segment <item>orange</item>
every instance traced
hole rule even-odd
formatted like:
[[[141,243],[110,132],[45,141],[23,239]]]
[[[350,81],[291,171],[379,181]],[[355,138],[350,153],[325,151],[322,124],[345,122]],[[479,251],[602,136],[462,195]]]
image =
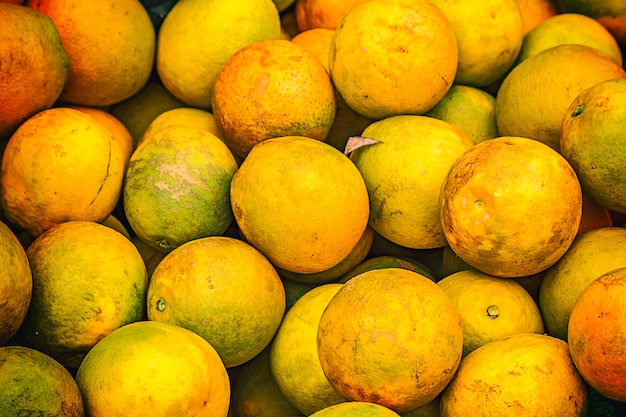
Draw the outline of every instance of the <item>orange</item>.
[[[281,416],[298,417],[303,416],[286,398],[275,381],[270,368],[269,353],[270,347],[268,346],[260,353],[249,361],[236,368],[238,371],[235,378],[231,380],[232,388],[232,396],[229,416],[238,417],[274,417]]]
[[[310,415],[310,417],[399,417],[399,414],[388,408],[378,404],[364,401],[352,401],[333,405],[325,408],[315,413]]]
[[[560,140],[561,152],[573,167],[577,174],[584,192],[593,200],[612,211],[626,214],[626,180],[623,155],[620,150],[626,145],[626,139],[623,134],[623,128],[626,124],[626,78],[617,78],[599,83],[581,92],[571,103],[563,119]]]
[[[467,263],[486,274],[503,277],[520,277],[536,274],[550,267],[565,253],[577,234],[582,212],[582,192],[574,170],[559,153],[539,141],[520,137],[499,137],[476,144],[454,162],[443,184],[441,194],[441,219],[445,236],[452,250]]]
[[[455,78],[458,62],[457,41],[452,27],[443,12],[429,1],[388,0],[373,0],[356,5],[346,14],[331,43],[329,67],[334,85],[349,106],[358,113],[373,119],[380,119],[394,115],[421,114],[433,107],[447,92]],[[419,74],[419,82],[414,82],[410,74]]]
[[[368,222],[369,204],[367,189],[359,171],[349,158],[333,147],[318,140],[300,136],[289,136],[265,140],[254,147],[236,172],[231,183],[230,196],[235,220],[244,238],[267,257],[276,267],[296,273],[316,273],[333,267],[347,257],[363,235]]]
[[[499,136],[495,112],[495,105],[496,101],[494,96],[488,92],[482,89],[465,85],[454,84],[437,104],[423,115],[433,117],[447,122],[463,131],[475,144]]]
[[[111,214],[104,220],[100,223],[117,231],[126,237],[127,239],[132,240],[132,237],[129,232],[124,223],[113,214]]]
[[[432,401],[451,380],[460,362],[463,342],[463,331],[460,316],[450,299],[440,287],[429,279],[415,272],[400,268],[385,268],[365,272],[347,281],[332,298],[323,312],[318,326],[317,343],[319,359],[327,379],[339,394],[351,401],[367,401],[385,406],[399,413],[409,412]]]
[[[185,0],[176,2],[163,21],[158,34],[156,61],[156,69],[160,79],[168,90],[176,97],[192,107],[210,109],[214,85],[218,74],[224,64],[237,52],[244,47],[254,42],[267,39],[278,39],[281,35],[281,23],[278,10],[272,0],[241,0],[236,2],[216,0]]]
[[[479,87],[487,86],[503,77],[513,65],[521,46],[524,35],[523,28],[523,18],[516,0],[431,0],[434,5],[440,8],[450,22],[458,44],[458,68],[454,79],[454,83]]]
[[[229,378],[225,368],[214,348],[200,336],[183,328],[169,324],[149,321],[141,321],[123,326],[100,341],[88,354],[76,373],[76,380],[84,399],[86,414],[91,417],[118,417],[132,415],[138,417],[154,417],[178,415],[188,415],[212,417],[227,417],[230,393]]]
[[[94,118],[108,129],[116,142],[119,144],[122,151],[126,167],[135,148],[135,145],[132,136],[126,127],[117,117],[106,111],[98,108],[83,106],[73,106],[71,107],[88,114]]]
[[[160,82],[151,81],[131,97],[116,104],[110,106],[110,112],[124,124],[130,133],[136,147],[147,126],[159,115],[168,110],[185,106],[185,104],[172,95]]]
[[[324,141],[335,118],[336,105],[333,85],[329,75],[319,60],[311,53],[288,40],[280,39],[272,39],[252,43],[233,55],[226,63],[218,75],[213,88],[212,110],[224,141],[239,157],[245,157],[256,144],[269,138],[285,136],[305,136]]]
[[[295,0],[295,12],[298,29],[302,32],[312,29],[323,28],[334,30],[338,27],[344,16],[354,7],[366,0],[345,0],[340,2],[332,0]]]
[[[465,356],[479,347],[489,342],[518,333],[544,333],[544,328],[539,308],[528,292],[518,282],[508,279],[495,277],[473,270],[467,270],[454,273],[436,282],[450,298],[459,312],[463,323],[464,340],[463,345],[463,355]]]
[[[534,139],[547,144],[554,149],[559,149],[561,123],[567,112],[570,104],[582,91],[598,83],[609,79],[626,77],[626,71],[609,56],[593,47],[577,44],[561,44],[545,50],[527,59],[515,66],[503,80],[496,96],[496,118],[500,134],[504,136],[519,136]]]
[[[263,255],[247,243],[231,237],[214,236],[193,240],[173,250],[162,259],[155,268],[150,281],[147,298],[149,320],[175,324],[195,332],[208,341],[216,350],[227,368],[243,364],[261,352],[270,342],[281,322],[285,308],[285,292],[277,272]]]
[[[591,17],[597,20],[609,30],[618,41],[621,46],[626,46],[626,4],[620,0],[606,0],[602,1],[588,0],[555,0],[555,2],[562,12],[571,12],[583,14]]]
[[[440,405],[440,395],[428,403],[416,409],[406,413],[401,414],[401,417],[440,417],[440,411],[439,413]]]
[[[148,13],[139,0],[116,0],[89,2],[74,0],[60,2],[49,0],[28,0],[26,6],[52,17],[70,61],[70,71],[60,97],[63,102],[89,106],[107,106],[128,98],[139,91],[148,81],[152,71],[155,53],[156,34]]]
[[[201,109],[184,106],[164,111],[153,119],[147,127],[139,140],[138,144],[140,144],[149,137],[154,135],[160,129],[176,125],[194,126],[206,130],[214,135],[219,137],[220,133],[216,123],[214,115],[211,112]]]
[[[8,221],[36,236],[53,226],[68,220],[102,221],[113,211],[121,194],[125,164],[123,151],[108,129],[89,115],[79,110],[66,107],[54,107],[36,114],[23,123],[11,137],[4,151],[0,181],[2,189],[2,206]]]
[[[583,200],[581,221],[579,226],[578,235],[594,229],[605,227],[610,227],[614,226],[610,210],[604,206],[601,205],[589,197],[583,191]]]
[[[614,269],[626,267],[626,229],[619,227],[607,227],[592,230],[578,236],[567,252],[554,266],[547,270],[540,287],[539,304],[547,333],[567,341],[568,336],[567,332],[569,319],[573,307],[577,299],[582,292],[590,283],[601,275]]]
[[[542,21],[559,13],[559,11],[555,3],[555,0],[517,0],[517,2],[521,12],[524,25],[524,35],[526,34]]]
[[[369,225],[385,238],[399,245],[416,249],[430,249],[444,246],[446,242],[440,220],[439,203],[441,187],[448,172],[457,158],[474,145],[471,139],[459,129],[447,122],[426,116],[412,115],[400,115],[386,118],[372,123],[362,132],[362,137],[379,142],[361,147],[351,153],[350,158],[361,173],[368,190],[370,205]]]
[[[577,370],[570,355],[566,342],[543,334],[521,333],[488,343],[477,349],[463,359],[454,378],[443,392],[441,400],[441,417],[449,417],[462,415],[468,417],[548,416],[561,417],[581,417],[586,415],[588,404],[588,392],[587,385]]]
[[[3,296],[0,302],[0,346],[4,345],[15,335],[22,324],[27,313],[32,294],[32,278],[30,266],[24,248],[15,234],[4,222],[0,221],[0,292]]]
[[[229,149],[218,137],[199,127],[183,125],[174,125],[156,131],[137,148],[131,157],[123,188],[123,202],[124,212],[131,228],[143,241],[156,249],[167,252],[195,238],[224,234],[233,219],[229,198],[230,182],[237,169],[237,163]]]
[[[0,59],[3,63],[0,81],[0,137],[10,136],[21,123],[38,112],[51,107],[59,97],[69,74],[70,62],[62,43],[54,22],[46,15],[18,5],[0,2]]]
[[[5,346],[0,348],[0,414],[4,416],[36,415],[49,416],[84,417],[85,413],[83,401],[78,386],[69,371],[51,357],[37,350],[23,346]]]
[[[319,322],[324,310],[332,298],[343,285],[338,283],[332,283],[318,286],[303,294],[286,314],[271,344],[270,353],[270,365],[272,373],[280,389],[291,404],[304,415],[310,415],[317,411],[335,404],[346,401],[330,384],[323,371],[318,357],[317,340],[317,331]]]
[[[563,13],[551,17],[541,22],[525,36],[522,46],[517,58],[518,63],[539,52],[559,44],[574,43],[594,47],[612,57],[618,64],[622,64],[622,54],[618,43],[609,31],[595,19],[585,15],[574,13]],[[573,26],[577,30],[572,30]]]
[[[37,238],[27,249],[27,255],[32,269],[33,289],[32,299],[24,325],[25,334],[34,347],[48,354],[68,368],[77,368],[88,351],[104,337],[125,324],[143,319],[145,312],[145,299],[148,285],[145,265],[139,253],[132,243],[119,232],[98,223],[82,221],[68,221],[53,227]]]
[[[571,312],[568,328],[568,342],[573,360],[584,379],[597,391],[608,398],[622,402],[626,402],[626,365],[623,359],[623,341],[626,337],[626,267],[613,270],[602,275],[590,283],[578,297]]]
[[[310,283],[321,284],[338,281],[342,276],[362,262],[366,258],[373,243],[374,236],[374,232],[372,228],[367,226],[361,238],[346,257],[336,265],[326,270],[315,273],[306,274],[296,273],[278,268],[277,269],[280,276],[287,279],[305,283]]]

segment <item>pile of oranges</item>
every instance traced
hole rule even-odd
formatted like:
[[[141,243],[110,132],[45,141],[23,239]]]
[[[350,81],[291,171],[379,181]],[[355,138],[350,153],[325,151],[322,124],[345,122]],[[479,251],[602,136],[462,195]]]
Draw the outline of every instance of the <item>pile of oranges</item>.
[[[626,66],[626,7],[621,0],[238,0],[106,0],[100,1],[0,0],[0,403],[0,415],[90,416],[333,417],[618,416],[626,412]]]

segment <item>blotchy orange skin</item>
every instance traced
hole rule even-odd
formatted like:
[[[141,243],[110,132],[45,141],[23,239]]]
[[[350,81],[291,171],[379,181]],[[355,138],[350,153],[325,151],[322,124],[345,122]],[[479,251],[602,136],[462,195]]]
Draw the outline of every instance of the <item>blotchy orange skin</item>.
[[[609,398],[622,402],[626,402],[626,362],[624,352],[626,344],[626,268],[619,268],[603,275],[594,281],[581,293],[571,313],[568,329],[568,342],[573,360],[579,370],[588,383],[601,394]]]
[[[454,252],[469,264],[485,273],[502,277],[519,277],[531,275],[543,271],[556,262],[565,252],[575,238],[582,213],[582,194],[576,175],[565,159],[545,145],[531,139],[511,137],[502,137],[477,144],[457,160],[450,171],[442,189],[441,208],[441,218],[447,240]]]

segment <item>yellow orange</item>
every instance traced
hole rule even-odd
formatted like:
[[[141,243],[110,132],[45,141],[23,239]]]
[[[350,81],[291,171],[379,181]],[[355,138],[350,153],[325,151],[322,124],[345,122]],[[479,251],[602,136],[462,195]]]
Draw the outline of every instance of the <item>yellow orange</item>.
[[[448,173],[442,187],[440,204],[443,230],[449,246],[461,259],[482,272],[501,277],[521,277],[539,273],[557,262],[567,250],[577,234],[582,212],[582,192],[574,170],[562,156],[550,147],[533,139],[518,137],[499,137],[476,144],[455,161]]]
[[[546,19],[559,13],[559,11],[554,0],[517,0],[517,2],[521,12],[524,25],[524,34],[526,34],[541,22]]]
[[[544,334],[520,333],[485,344],[468,355],[463,359],[454,378],[442,393],[441,404],[441,417],[449,417],[462,415],[468,417],[506,417],[535,415],[561,417],[581,417],[586,415],[588,406],[588,388],[573,362],[566,342]]]
[[[87,355],[78,370],[75,378],[84,399],[86,414],[91,417],[122,417],[131,414],[138,417],[156,417],[178,415],[194,415],[200,417],[227,417],[230,398],[229,376],[215,349],[205,340],[193,332],[174,325],[150,321],[141,321],[123,326],[104,338]]]
[[[426,116],[414,115],[400,115],[386,118],[372,123],[362,133],[363,138],[376,140],[373,144],[360,147],[351,152],[350,157],[362,175],[368,190],[370,206],[369,225],[380,234],[389,240],[399,245],[416,249],[430,249],[444,246],[446,242],[440,220],[439,202],[441,187],[449,170],[457,158],[474,145],[470,138],[459,129],[447,122]]]
[[[285,310],[285,292],[277,272],[263,255],[247,243],[231,237],[214,236],[193,240],[174,249],[161,260],[153,271],[147,294],[147,313],[150,320],[175,324],[188,329],[203,337],[214,347],[227,368],[243,364],[257,355],[269,344],[279,326]]]
[[[447,92],[455,78],[458,62],[457,40],[449,21],[441,10],[429,1],[388,0],[373,0],[356,5],[347,13],[342,22],[337,28],[331,45],[329,66],[334,85],[349,106],[358,113],[373,119],[380,119],[394,115],[421,114],[433,107]],[[420,73],[419,82],[414,82],[411,74]]]
[[[300,136],[289,136],[265,140],[254,147],[236,172],[231,183],[230,196],[235,220],[244,238],[264,254],[276,267],[296,273],[316,273],[333,267],[346,258],[363,235],[368,222],[369,206],[367,190],[362,176],[350,159],[332,146],[317,140]]]
[[[555,150],[559,150],[560,132],[561,123],[567,112],[570,104],[582,91],[602,81],[614,78],[626,78],[626,71],[614,59],[593,47],[577,44],[561,44],[545,50],[525,60],[513,68],[503,80],[496,96],[496,118],[500,135],[517,136],[534,139],[547,144]]]
[[[429,279],[415,272],[399,268],[386,268],[367,271],[347,281],[336,293],[325,308],[318,325],[317,344],[320,362],[327,379],[339,394],[352,401],[367,401],[381,405],[400,413],[411,411],[432,401],[452,379],[461,359],[463,339],[462,323],[459,314],[451,300],[439,286]]]
[[[54,225],[70,220],[102,221],[113,211],[121,194],[125,166],[124,155],[118,143],[107,128],[86,113],[69,107],[54,107],[38,113],[22,124],[11,137],[4,151],[0,181],[2,188],[2,204],[5,215],[10,222],[37,236]]]
[[[295,13],[297,25],[300,32],[317,28],[336,29],[347,12],[355,6],[366,0],[346,0],[338,2],[331,0],[295,0]]]

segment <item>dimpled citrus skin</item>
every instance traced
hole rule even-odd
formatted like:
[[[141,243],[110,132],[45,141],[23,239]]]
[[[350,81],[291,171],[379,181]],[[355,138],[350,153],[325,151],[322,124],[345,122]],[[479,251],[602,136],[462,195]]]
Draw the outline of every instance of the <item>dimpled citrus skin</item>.
[[[366,186],[360,173],[348,157],[328,144],[307,137],[291,136],[269,139],[260,143],[253,148],[234,175],[231,185],[231,202],[235,219],[244,238],[264,254],[276,267],[298,273],[314,273],[330,269],[346,258],[363,235],[368,222],[369,206]]]
[[[364,116],[376,119],[402,114],[422,114],[436,104],[452,85],[458,64],[458,52],[456,38],[448,20],[440,10],[428,1],[376,0],[360,4],[351,9],[337,28],[330,49],[330,70],[334,85],[350,107]],[[410,74],[419,74],[419,82],[414,82]]]
[[[499,137],[477,144],[456,160],[449,172],[443,185],[441,201],[441,217],[445,235],[450,246],[456,254],[469,264],[487,274],[503,277],[523,277],[543,271],[558,261],[568,248],[576,236],[582,212],[582,193],[575,172],[562,156],[546,145],[532,139],[517,137]]]

